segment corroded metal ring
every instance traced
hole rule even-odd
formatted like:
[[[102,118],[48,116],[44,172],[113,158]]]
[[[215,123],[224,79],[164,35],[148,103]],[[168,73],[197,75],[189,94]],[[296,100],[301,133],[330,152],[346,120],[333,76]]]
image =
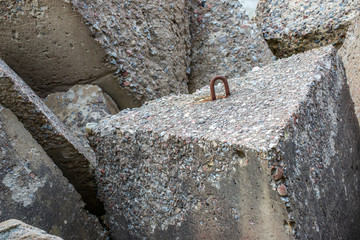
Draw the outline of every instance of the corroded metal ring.
[[[214,77],[213,77],[210,83],[210,87],[211,97],[212,100],[216,100],[215,88],[214,87],[215,81],[219,79],[222,80],[223,84],[224,84],[226,96],[224,97],[226,97],[230,96],[230,92],[229,87],[227,80],[224,76],[219,75]]]

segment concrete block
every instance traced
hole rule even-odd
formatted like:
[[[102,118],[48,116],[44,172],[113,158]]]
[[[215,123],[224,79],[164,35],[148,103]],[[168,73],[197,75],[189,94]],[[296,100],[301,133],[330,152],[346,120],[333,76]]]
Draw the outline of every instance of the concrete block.
[[[63,1],[53,0],[41,1],[2,1],[0,13],[0,26],[1,36],[0,57],[26,81],[36,93],[43,97],[53,92],[66,91],[75,84],[97,84],[107,93],[111,96],[121,109],[129,107],[139,107],[144,100],[149,100],[173,93],[187,93],[187,80],[186,70],[189,64],[189,27],[185,1],[173,1],[152,0],[145,3],[140,1],[122,2],[124,1],[80,0]]]
[[[84,204],[81,200],[80,196],[58,168],[52,161],[41,147],[32,137],[11,111],[0,106],[0,222],[10,219],[15,218],[40,228],[52,234],[63,237],[65,239],[105,239],[105,233],[96,217],[84,210]],[[0,239],[20,239],[20,233],[25,236],[29,236],[30,232],[24,233],[21,229],[29,229],[18,222],[9,222],[0,224]],[[38,239],[28,237],[23,239]]]
[[[96,123],[105,117],[119,112],[116,103],[96,85],[76,85],[65,92],[59,92],[48,95],[44,100],[44,102],[50,109],[68,128],[76,137],[79,142],[89,151],[93,151],[90,147],[87,139],[86,138],[86,125],[89,123]]]
[[[204,1],[190,0],[191,24],[191,62],[189,80],[189,91],[192,92],[204,86],[209,84],[211,79],[216,75],[222,75],[228,78],[237,78],[243,75],[254,67],[265,65],[273,61],[273,55],[262,36],[255,23],[251,22],[244,9],[238,0],[224,1],[210,0]]]
[[[265,0],[260,0],[257,7],[256,14],[257,23],[262,32],[264,37],[272,51],[279,58],[291,56],[290,55],[306,51],[311,49],[329,45],[334,45],[337,49],[341,47],[345,38],[347,30],[349,26],[360,11],[360,1],[354,1],[331,0],[313,1],[281,0],[270,1]]]
[[[102,204],[96,197],[97,189],[94,172],[96,166],[96,162],[94,152],[86,150],[83,146],[85,143],[80,144],[69,130],[65,126],[43,102],[20,77],[7,66],[6,63],[0,60],[0,104],[12,110],[15,114],[46,152],[63,172],[64,176],[67,177],[81,195],[89,210],[97,214],[101,212]]]
[[[210,101],[209,89],[205,87],[191,95],[170,96],[146,103],[142,108],[123,111],[100,122],[95,129],[91,140],[99,160],[99,169],[96,173],[99,181],[99,196],[104,201],[108,223],[115,239],[137,238],[156,239],[335,239],[340,236],[345,239],[355,239],[359,234],[360,201],[359,182],[360,135],[342,63],[334,48],[328,47],[299,54],[253,70],[242,78],[229,80],[231,97]],[[219,85],[216,92],[221,96],[223,86]]]

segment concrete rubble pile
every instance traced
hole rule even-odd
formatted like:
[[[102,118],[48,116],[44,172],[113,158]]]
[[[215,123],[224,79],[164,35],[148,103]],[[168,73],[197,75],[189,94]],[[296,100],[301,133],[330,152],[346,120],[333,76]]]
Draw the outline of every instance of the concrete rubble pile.
[[[95,156],[93,151],[89,151],[83,146],[87,143],[80,144],[73,135],[55,115],[19,76],[13,71],[0,58],[0,104],[14,112],[14,113],[24,125],[27,130],[32,134],[35,139],[63,172],[64,176],[67,177],[81,195],[89,210],[95,214],[101,214],[102,204],[97,198],[97,187],[94,172],[96,164]]]
[[[254,67],[272,62],[272,54],[254,24],[250,23],[245,11],[237,0],[225,1],[200,1],[190,0],[174,1],[152,0],[145,3],[133,1],[74,0],[68,1],[25,1],[6,1],[0,3],[0,28],[1,34],[0,56],[42,98],[53,92],[66,91],[72,86],[78,84],[96,84],[114,99],[120,109],[138,107],[144,102],[174,93],[188,93],[188,89],[194,91],[210,81],[210,77],[216,72],[231,77],[239,77]]]
[[[353,100],[355,104],[355,112],[358,120],[360,123],[360,14],[354,21],[354,22],[350,27],[347,33],[347,36],[343,45],[339,50],[338,54],[341,56],[345,69],[346,69],[347,81],[350,87],[350,92]]]
[[[29,225],[22,222],[18,220],[12,219],[11,220],[5,221],[0,223],[0,239],[12,240],[16,240],[20,239],[25,240],[62,240],[62,238],[51,235],[42,230]]]
[[[174,93],[188,93],[187,86],[188,81],[186,73],[189,63],[189,20],[186,10],[186,1],[171,1],[153,0],[146,3],[131,1],[107,1],[93,0],[49,1],[12,1],[1,3],[0,14],[0,31],[3,33],[0,38],[3,43],[0,47],[0,55],[42,98],[52,92],[68,90],[72,85],[86,83],[97,84],[114,99],[120,108],[140,106],[143,101]],[[33,59],[37,59],[37,63],[34,67]]]
[[[90,147],[86,138],[86,124],[93,124],[98,122],[105,117],[111,115],[115,114],[120,111],[113,100],[96,85],[76,85],[69,90],[70,91],[54,93],[47,96],[44,102],[50,109],[68,128],[73,133],[74,133],[78,140],[89,152],[93,151]]]
[[[125,110],[100,122],[93,130],[92,143],[96,150],[99,162],[97,176],[100,186],[99,196],[104,202],[109,226],[115,239],[123,239],[127,237],[155,239],[248,239],[334,239],[341,235],[344,239],[355,239],[359,234],[359,160],[359,126],[356,120],[343,66],[334,48],[328,47],[293,56],[252,71],[242,78],[230,80],[231,97],[210,102],[208,87],[203,88],[192,95],[169,96],[147,103],[139,109]],[[222,86],[218,86],[217,91],[220,96]]]
[[[105,239],[105,233],[96,217],[84,210],[84,204],[81,200],[80,196],[58,168],[11,111],[0,106],[0,216],[0,222],[13,218],[20,219],[25,222],[40,228],[52,234],[63,237],[65,239]],[[9,237],[19,232],[13,233],[13,229],[17,229],[23,226],[18,223],[11,222],[11,224],[0,224],[0,239],[21,239]]]
[[[243,75],[254,67],[265,65],[273,61],[273,56],[271,52],[256,25],[251,22],[244,9],[238,0],[224,1],[211,0],[205,1],[190,0],[191,23],[190,27],[191,31],[191,65],[189,79],[189,91],[192,92],[208,84],[213,76],[218,75],[223,75],[228,78],[237,78]]]
[[[276,56],[280,58],[315,48],[332,44],[337,48],[341,46],[345,38],[348,27],[353,22],[355,17],[360,13],[360,1],[354,0],[345,1],[341,0],[297,1],[299,0],[260,0],[257,7],[256,14],[256,20],[259,27],[262,31],[264,37],[272,51]]]

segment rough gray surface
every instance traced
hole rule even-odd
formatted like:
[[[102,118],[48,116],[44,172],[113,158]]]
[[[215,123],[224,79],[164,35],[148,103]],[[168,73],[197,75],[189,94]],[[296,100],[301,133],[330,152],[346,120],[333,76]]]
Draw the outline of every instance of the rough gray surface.
[[[348,27],[360,11],[360,2],[357,0],[325,0],[309,1],[287,0],[260,0],[256,12],[257,23],[262,32],[265,39],[268,43],[270,48],[277,57],[287,57],[294,54],[315,48],[332,44],[339,48],[342,44],[345,38]]]
[[[102,203],[96,198],[97,188],[94,172],[96,166],[96,162],[94,152],[86,150],[83,146],[86,143],[80,144],[66,127],[31,89],[27,84],[0,59],[0,104],[12,110],[26,128],[42,146],[47,153],[59,167],[81,195],[88,208],[94,213],[101,209]]]
[[[106,54],[104,50],[94,39],[90,30],[85,24],[81,15],[72,9],[72,5],[62,0],[21,0],[17,1],[0,1],[0,39],[2,43],[0,47],[0,56],[10,67],[16,71],[39,96],[44,97],[53,92],[65,91],[75,84],[88,83],[95,83],[114,98],[120,108],[140,106],[131,95],[129,91],[119,85],[114,74],[116,67],[105,62]]]
[[[18,220],[12,219],[0,223],[0,239],[5,240],[16,240],[20,239],[27,240],[62,240],[62,238],[51,235],[42,230],[29,225],[22,222]]]
[[[188,80],[186,73],[189,63],[189,19],[186,11],[185,0],[179,1],[168,1],[152,0],[144,4],[138,1],[104,1],[74,0],[70,1],[54,0],[21,0],[17,1],[0,1],[0,39],[2,43],[0,47],[0,55],[42,98],[52,92],[68,90],[73,85],[86,83],[97,84],[107,93],[111,96],[121,109],[140,106],[143,101],[174,93],[186,93]]]
[[[207,86],[191,95],[172,96],[149,102],[139,109],[125,110],[114,116],[103,120],[94,130],[92,141],[98,155],[99,163],[98,177],[100,185],[99,195],[104,201],[110,228],[119,239],[126,239],[127,234],[141,238],[194,239],[290,239],[294,237],[301,239],[355,239],[358,235],[360,213],[357,206],[359,199],[359,126],[356,122],[343,67],[333,47],[308,52],[283,59],[249,73],[243,78],[230,80],[231,97],[210,102]]]
[[[271,52],[256,25],[250,21],[244,9],[238,0],[224,1],[211,0],[205,1],[190,0],[191,22],[191,63],[189,81],[189,91],[192,92],[199,88],[209,84],[210,80],[216,75],[222,75],[228,78],[237,78],[243,75],[254,67],[265,65],[273,61],[273,56]]]
[[[44,100],[44,102],[57,117],[68,127],[71,132],[75,134],[78,140],[88,151],[92,151],[86,138],[86,124],[91,123],[96,123],[105,117],[120,112],[113,100],[96,85],[76,85],[65,92],[59,92],[48,95]]]
[[[347,79],[348,83],[350,87],[350,92],[353,100],[355,104],[355,112],[359,122],[360,122],[360,15],[353,22],[353,23],[349,28],[345,41],[343,45],[339,50],[338,53],[341,57],[346,71]]]
[[[141,102],[173,93],[188,93],[187,85],[188,81],[186,74],[186,70],[189,64],[189,23],[186,4],[185,0],[178,1],[174,0],[162,1],[164,0],[136,1],[71,0],[71,2],[89,23],[96,40],[102,45],[106,52],[110,63],[116,66],[119,84],[124,87],[129,88]]]
[[[47,155],[41,147],[26,130],[11,111],[0,106],[0,222],[14,218],[18,219],[47,231],[52,234],[63,237],[65,239],[105,239],[105,234],[100,224],[96,218],[83,209],[84,205],[79,195],[57,167]],[[0,239],[21,239],[13,236],[20,231],[12,232],[21,225],[12,222],[8,225],[0,224]]]

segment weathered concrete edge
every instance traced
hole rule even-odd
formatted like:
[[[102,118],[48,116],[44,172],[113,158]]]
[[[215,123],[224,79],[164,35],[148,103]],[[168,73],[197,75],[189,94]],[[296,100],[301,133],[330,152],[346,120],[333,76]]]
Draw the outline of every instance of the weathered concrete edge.
[[[13,111],[26,128],[39,143],[62,171],[64,175],[80,194],[86,204],[86,208],[93,213],[97,213],[97,209],[102,208],[102,204],[97,197],[97,186],[94,172],[96,165],[96,161],[94,152],[87,152],[75,139],[71,132],[68,131],[65,126],[51,111],[35,93],[11,68],[7,66],[5,62],[0,59],[0,102],[3,106],[8,108]]]

